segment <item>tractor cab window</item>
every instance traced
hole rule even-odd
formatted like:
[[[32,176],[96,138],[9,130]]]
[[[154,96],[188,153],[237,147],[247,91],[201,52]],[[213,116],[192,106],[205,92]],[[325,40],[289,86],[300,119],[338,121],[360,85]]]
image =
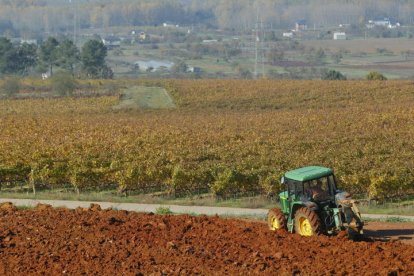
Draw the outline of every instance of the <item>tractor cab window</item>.
[[[302,195],[303,197],[303,187],[301,182],[296,181],[289,179],[287,179],[287,183],[289,196],[291,198],[300,198]]]
[[[321,178],[312,180],[304,182],[304,187],[305,195],[310,199],[312,199],[316,201],[323,201],[329,199],[329,195],[331,194],[329,182],[329,177],[323,177]]]

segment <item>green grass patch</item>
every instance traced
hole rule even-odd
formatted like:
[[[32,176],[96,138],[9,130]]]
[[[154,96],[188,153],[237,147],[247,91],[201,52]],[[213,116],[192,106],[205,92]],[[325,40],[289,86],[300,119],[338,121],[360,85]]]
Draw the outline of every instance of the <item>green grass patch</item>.
[[[176,198],[161,196],[156,193],[148,194],[132,194],[126,197],[118,195],[116,191],[112,190],[96,192],[80,193],[79,195],[73,191],[57,191],[39,191],[35,194],[28,192],[0,192],[0,197],[4,198],[17,199],[53,200],[89,201],[100,202],[129,203],[155,204],[168,205],[199,206],[227,207],[240,208],[259,208],[268,209],[273,208],[278,205],[275,201],[263,196],[237,197],[217,200],[214,195],[209,193]]]
[[[33,207],[28,205],[18,205],[15,207],[19,210],[22,210],[33,209]]]
[[[226,214],[224,215],[220,215],[220,217],[228,218],[233,219],[243,219],[252,220],[265,221],[267,220],[267,216],[265,215],[256,214],[254,215],[240,215]]]
[[[413,222],[410,220],[398,217],[394,217],[378,218],[365,218],[364,216],[363,221],[368,222],[383,222],[394,223],[398,223]]]
[[[361,206],[360,209],[362,213],[376,214],[393,215],[401,215],[414,216],[414,204],[405,206],[406,205],[402,205],[382,204],[384,205],[370,206]]]
[[[155,212],[156,214],[161,215],[166,215],[173,214],[173,213],[169,207],[165,207],[161,206],[162,207],[158,207]]]
[[[113,107],[113,110],[131,110],[154,109],[166,109],[177,108],[173,100],[165,89],[160,87],[154,87],[136,86],[131,88],[123,90],[120,96],[120,100],[119,104]]]

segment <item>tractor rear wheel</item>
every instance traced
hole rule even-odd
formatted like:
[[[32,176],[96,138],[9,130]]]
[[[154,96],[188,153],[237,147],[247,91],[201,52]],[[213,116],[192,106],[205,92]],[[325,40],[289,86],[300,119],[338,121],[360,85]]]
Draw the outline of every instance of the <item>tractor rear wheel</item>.
[[[322,233],[322,224],[320,219],[318,215],[313,211],[306,207],[301,207],[296,211],[294,219],[295,231],[297,233],[302,236],[310,236],[317,235],[321,233]]]
[[[269,210],[267,218],[268,225],[270,230],[274,231],[278,230],[283,229],[287,230],[287,221],[282,211],[278,208],[274,208]]]

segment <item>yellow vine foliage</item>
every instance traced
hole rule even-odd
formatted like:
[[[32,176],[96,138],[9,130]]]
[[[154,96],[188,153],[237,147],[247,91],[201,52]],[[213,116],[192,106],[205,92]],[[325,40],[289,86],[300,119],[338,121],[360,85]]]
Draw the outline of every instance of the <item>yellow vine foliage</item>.
[[[85,84],[97,89],[104,89],[106,85],[129,86],[139,85],[162,86],[170,92],[178,106],[177,110],[163,110],[124,112],[110,110],[119,99],[115,96],[44,99],[0,100],[0,183],[31,180],[48,188],[70,185],[78,191],[116,188],[121,190],[162,191],[176,196],[198,192],[210,191],[219,196],[256,193],[273,194],[283,189],[277,181],[285,171],[305,165],[322,165],[334,168],[342,187],[354,193],[368,193],[372,197],[400,196],[414,191],[414,85],[408,81],[371,82],[367,81],[282,81],[264,80],[256,81],[222,80],[121,80]]]

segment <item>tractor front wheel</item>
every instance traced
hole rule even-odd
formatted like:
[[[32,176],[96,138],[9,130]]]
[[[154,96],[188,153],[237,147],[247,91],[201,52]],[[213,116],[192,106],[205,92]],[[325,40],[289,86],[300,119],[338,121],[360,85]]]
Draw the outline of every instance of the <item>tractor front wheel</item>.
[[[295,231],[297,233],[302,236],[310,236],[317,235],[321,233],[322,233],[322,225],[319,216],[313,211],[306,207],[301,207],[296,211],[294,219]]]
[[[283,213],[280,209],[276,208],[274,208],[269,210],[267,218],[268,225],[270,230],[274,231],[278,230],[283,229],[287,230],[287,221]]]

